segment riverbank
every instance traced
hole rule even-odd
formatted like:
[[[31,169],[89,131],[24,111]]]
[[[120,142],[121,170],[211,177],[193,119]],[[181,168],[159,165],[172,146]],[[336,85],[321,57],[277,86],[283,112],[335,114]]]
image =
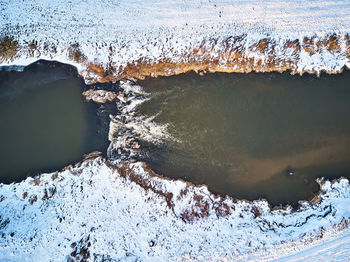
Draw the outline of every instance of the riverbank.
[[[116,81],[122,79],[143,79],[148,77],[167,76],[192,71],[201,73],[212,72],[257,72],[284,71],[288,70],[292,73],[338,73],[350,66],[350,16],[350,4],[336,1],[300,1],[296,3],[292,1],[266,2],[260,5],[252,0],[234,4],[222,1],[214,2],[203,2],[191,1],[184,3],[180,1],[164,1],[145,4],[141,1],[116,3],[111,2],[83,1],[71,3],[65,0],[61,0],[54,3],[28,1],[24,4],[18,2],[1,0],[0,4],[3,10],[0,22],[3,26],[0,31],[0,65],[27,65],[39,59],[53,60],[74,65],[87,83]],[[52,15],[43,17],[44,12]]]
[[[341,232],[348,236],[350,185],[346,179],[322,183],[319,195],[310,203],[304,202],[298,210],[285,209],[271,210],[266,201],[249,202],[213,196],[204,186],[195,187],[186,182],[161,178],[139,163],[117,161],[114,166],[102,158],[95,158],[61,172],[46,174],[11,185],[0,185],[0,258],[7,261],[88,259],[99,261],[111,259],[164,261],[170,258],[181,261],[214,260],[256,260],[277,258],[332,239],[344,239]],[[40,59],[53,60],[74,65],[86,83],[115,81],[124,78],[136,80],[163,75],[172,75],[194,70],[201,74],[208,72],[290,71],[294,73],[313,72],[337,73],[350,66],[349,56],[350,4],[337,1],[266,1],[262,3],[248,1],[231,4],[224,1],[209,2],[189,1],[158,1],[147,4],[143,1],[126,2],[100,1],[28,1],[24,2],[0,0],[0,65],[19,69]],[[97,97],[99,101],[116,99],[100,92]],[[337,252],[324,253],[330,261]],[[342,257],[346,259],[350,255],[345,253]],[[340,245],[338,251],[344,251]]]
[[[304,202],[298,210],[294,211],[289,208],[272,210],[266,201],[260,200],[250,202],[215,196],[209,192],[205,186],[194,186],[188,182],[168,180],[156,175],[143,164],[118,161],[112,163],[100,157],[93,157],[63,171],[47,174],[34,178],[29,178],[20,183],[0,186],[1,227],[0,258],[6,261],[31,261],[56,259],[60,261],[83,258],[98,261],[108,258],[115,260],[163,261],[168,259],[186,261],[237,260],[268,260],[286,255],[348,234],[350,195],[349,180],[342,179],[331,182],[319,181],[321,190],[311,203]]]

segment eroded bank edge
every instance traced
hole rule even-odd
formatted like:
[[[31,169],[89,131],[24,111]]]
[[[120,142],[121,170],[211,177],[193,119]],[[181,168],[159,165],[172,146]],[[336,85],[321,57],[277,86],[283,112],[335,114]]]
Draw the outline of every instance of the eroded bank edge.
[[[149,94],[144,91],[143,88],[133,81],[129,80],[122,80],[115,84],[111,84],[112,87],[107,90],[97,84],[88,86],[83,95],[87,101],[92,101],[99,104],[110,103],[114,103],[118,113],[114,115],[110,115],[110,121],[108,138],[110,142],[107,152],[108,159],[112,161],[116,160],[131,164],[135,163],[142,153],[140,149],[143,143],[150,143],[161,144],[170,139],[175,139],[167,132],[167,125],[162,125],[153,121],[155,116],[141,116],[136,114],[137,107],[149,99]],[[300,201],[300,207],[305,203],[317,203],[322,200],[318,197],[322,192],[322,188],[315,194],[313,199],[309,201]],[[164,176],[156,175],[161,179],[172,181],[181,181],[195,187],[192,183],[178,179],[174,179]],[[289,205],[284,207],[274,207],[274,209],[290,209],[294,211]],[[150,172],[154,172],[149,169],[146,164],[142,162],[142,165]],[[235,201],[240,201],[253,202],[253,201],[235,199]],[[195,217],[203,217],[203,215],[195,215]],[[320,184],[322,180],[316,180]],[[16,69],[10,67],[9,70]],[[68,168],[73,166],[71,164]],[[199,185],[206,187],[206,185]],[[273,208],[268,204],[271,209]]]
[[[59,205],[70,199],[78,202],[84,199],[95,202],[95,195],[89,200],[86,195],[97,190],[97,187],[102,186],[101,181],[108,187],[121,186],[113,191],[101,192],[104,198],[106,194],[116,200],[128,194],[135,195],[135,190],[143,192],[141,202],[145,201],[145,206],[153,205],[158,211],[152,215],[158,218],[169,217],[169,225],[164,225],[164,230],[162,234],[167,234],[166,227],[174,223],[174,230],[188,235],[195,228],[199,238],[208,234],[224,233],[223,237],[218,237],[219,245],[223,241],[227,241],[225,234],[231,234],[235,245],[225,251],[230,254],[243,259],[261,259],[261,255],[268,257],[276,257],[320,243],[343,232],[348,232],[349,224],[349,211],[347,207],[350,201],[350,190],[349,181],[345,179],[340,179],[332,181],[319,181],[321,188],[316,200],[309,202],[304,202],[298,210],[294,211],[289,207],[272,210],[265,200],[248,201],[236,200],[229,197],[222,197],[211,194],[205,186],[195,186],[190,183],[179,180],[164,179],[156,174],[144,164],[139,162],[135,163],[120,160],[110,161],[100,157],[98,153],[86,156],[85,160],[60,172],[42,175],[35,178],[30,178],[20,183],[8,185],[1,185],[0,205],[5,205],[5,212],[14,195],[19,196],[15,199],[30,210],[36,206],[44,211],[50,203],[57,206],[54,213],[48,209],[52,216],[62,222]],[[16,237],[12,235],[14,228],[11,224],[13,219],[6,211],[1,219],[1,231],[4,241],[15,241]],[[78,206],[66,211],[74,217],[79,210]],[[71,185],[72,193],[64,192],[64,185]],[[133,216],[134,213],[125,213],[126,216]],[[106,185],[106,181],[111,184]]]
[[[286,41],[284,48],[290,52],[289,58],[276,55],[275,51],[276,47],[266,40],[261,40],[254,46],[250,46],[251,50],[247,51],[241,46],[236,48],[227,47],[220,57],[211,56],[207,48],[192,50],[186,62],[181,64],[175,63],[164,58],[153,64],[146,61],[139,61],[134,64],[130,64],[118,71],[111,67],[106,70],[102,64],[94,64],[84,59],[65,60],[77,66],[80,74],[90,83],[116,81],[122,78],[137,79],[143,79],[150,76],[173,75],[193,70],[201,73],[210,72],[244,72],[255,71],[259,72],[291,70],[292,73],[314,72],[318,73],[322,71],[329,73],[337,73],[349,65],[349,35],[341,37],[332,35],[327,37],[327,41],[318,41],[317,37],[301,41]],[[159,182],[159,188],[164,188],[163,182],[184,183],[193,190],[205,188],[207,192],[203,195],[190,194],[191,200],[185,203],[186,208],[174,213],[186,223],[192,223],[210,216],[215,212],[216,217],[231,215],[232,209],[225,201],[250,204],[261,203],[268,207],[269,212],[273,212],[266,201],[248,201],[236,200],[212,195],[205,186],[195,186],[187,182],[165,178],[154,174]],[[188,190],[184,189],[175,197],[173,192],[159,190],[150,177],[142,178],[131,172],[135,165],[142,165],[143,171],[148,169],[143,163],[134,163],[119,160],[118,174],[122,176],[130,175],[130,179],[146,190],[150,190],[165,198],[168,206],[174,211],[174,199],[180,200],[188,194]],[[294,211],[289,207],[282,208],[277,212],[301,212],[307,210],[314,210],[322,206],[324,194],[338,183],[348,183],[347,179],[342,179],[329,182],[321,182],[321,189],[311,202],[303,202],[298,210]],[[323,64],[314,68],[300,67],[300,60],[307,59],[312,60],[314,55],[318,59],[326,53],[334,58],[341,57],[340,62],[328,68]],[[111,101],[118,99],[122,102],[128,101],[124,93],[115,94],[111,93],[98,94],[102,100]],[[264,210],[256,206],[246,210],[256,218],[260,217]],[[2,65],[16,63],[16,57],[18,53],[10,52],[10,56],[2,61]],[[339,224],[341,229],[348,227],[348,217],[343,217],[339,222],[332,224],[336,229]],[[332,213],[331,209],[323,207],[327,212],[321,215],[325,217]],[[86,98],[97,95],[91,91],[87,91]],[[29,56],[25,59],[37,59],[43,56],[38,56],[34,58]],[[219,199],[220,204],[214,203],[212,199]],[[319,230],[322,234],[327,230],[321,227]],[[131,143],[132,147],[137,149],[137,144]],[[16,43],[9,46],[18,48]],[[109,167],[115,169],[115,163]],[[205,198],[210,195],[210,202]],[[235,58],[230,62],[228,62],[231,57]],[[258,60],[256,54],[261,55]],[[317,215],[310,215],[309,218]],[[50,59],[55,59],[53,55]],[[326,184],[328,189],[324,189]],[[216,46],[211,45],[212,49]]]
[[[288,70],[293,74],[314,73],[319,74],[323,72],[332,74],[341,72],[345,68],[349,68],[350,62],[350,35],[342,33],[331,33],[319,35],[315,34],[292,39],[283,38],[278,36],[267,36],[244,34],[236,36],[206,38],[196,42],[191,46],[185,48],[181,47],[179,51],[165,40],[161,39],[154,43],[130,43],[129,47],[117,42],[95,44],[77,43],[55,44],[50,42],[38,43],[36,40],[21,42],[10,36],[3,36],[0,40],[0,65],[27,65],[39,59],[54,60],[76,66],[79,73],[87,83],[118,81],[123,79],[140,80],[150,77],[169,76],[194,71],[203,74],[209,72],[270,72],[275,71],[282,72]],[[149,45],[153,48],[151,53]]]

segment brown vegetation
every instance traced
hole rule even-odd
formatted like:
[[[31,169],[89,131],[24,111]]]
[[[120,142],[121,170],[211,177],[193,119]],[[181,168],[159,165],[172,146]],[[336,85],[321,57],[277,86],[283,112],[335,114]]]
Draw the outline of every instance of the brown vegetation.
[[[22,196],[24,200],[28,195],[28,193],[26,192],[24,192]]]
[[[251,46],[251,49],[256,50],[257,50],[261,53],[263,54],[267,48],[270,42],[270,40],[266,38],[263,39],[258,42],[258,43]]]
[[[310,203],[316,205],[322,202],[322,198],[318,196],[315,196],[311,201],[310,199]]]
[[[315,47],[314,44],[314,38],[316,37],[307,38],[309,37],[304,37],[302,46],[304,50],[310,54],[311,56],[316,53]]]
[[[291,56],[287,57],[278,57],[275,49],[276,45],[271,38],[264,38],[247,48],[245,47],[246,39],[246,35],[230,37],[223,41],[212,39],[207,42],[203,41],[200,45],[184,54],[182,54],[184,62],[178,63],[166,58],[160,58],[157,62],[151,61],[145,58],[132,61],[124,67],[114,67],[111,62],[107,65],[98,64],[94,61],[89,61],[82,51],[78,43],[72,44],[68,49],[68,57],[73,61],[80,64],[85,64],[88,75],[89,82],[114,82],[123,79],[142,80],[149,77],[168,76],[194,71],[200,74],[212,72],[234,72],[247,73],[253,71],[259,72],[284,71],[289,70],[293,73],[296,73],[296,66],[300,52],[305,51],[311,56],[326,50],[330,52],[338,52],[343,48],[340,43],[345,39],[345,50],[350,60],[350,40],[349,35],[342,36],[335,34],[331,34],[319,39],[317,36],[305,37],[300,41],[297,39],[292,39],[285,42],[284,48],[288,49],[292,49]],[[9,60],[17,53],[18,47],[18,43],[10,38],[0,38],[0,61]],[[36,40],[28,43],[28,50],[34,55],[34,51],[40,54]],[[55,47],[49,44],[44,43],[47,52],[55,53]],[[219,45],[222,52],[213,56],[212,51]],[[250,52],[263,54],[263,56],[252,57]],[[308,73],[315,73],[311,69]],[[111,52],[114,50],[110,47]]]
[[[57,180],[58,174],[57,170],[51,177],[51,178],[53,182],[56,178]]]
[[[116,72],[113,80],[119,80],[125,78],[142,80],[148,77],[167,76],[174,75],[194,71],[201,74],[211,72],[234,72],[247,73],[252,71],[261,72],[282,71],[290,70],[295,74],[295,65],[298,56],[302,49],[307,52],[311,56],[322,51],[324,48],[331,52],[336,52],[340,50],[339,35],[333,34],[316,41],[316,36],[310,37],[305,37],[301,44],[298,39],[286,41],[284,47],[290,49],[294,49],[292,53],[294,57],[290,57],[286,58],[276,57],[275,46],[271,39],[265,38],[250,47],[249,50],[245,50],[243,45],[244,37],[239,37],[233,38],[226,42],[220,43],[223,47],[219,58],[213,58],[210,54],[210,48],[204,48],[202,43],[201,48],[192,49],[186,56],[186,62],[181,64],[172,62],[168,59],[161,60],[155,63],[151,63],[142,60],[134,61],[123,68],[121,72]],[[247,51],[259,52],[265,55],[264,61],[255,59],[246,55]],[[348,36],[347,45],[348,54],[350,58],[350,41]],[[106,73],[99,81],[104,81],[111,78],[106,78]],[[216,43],[213,42],[213,48]],[[99,71],[99,75],[103,74]]]
[[[333,34],[333,35],[329,37],[328,41],[325,42],[325,46],[327,46],[330,51],[339,50],[340,48],[338,37],[336,34]]]
[[[89,249],[91,246],[90,235],[89,235],[86,237],[81,239],[78,243],[74,242],[71,244],[71,248],[73,248],[73,250],[70,255],[74,260],[75,261],[81,261],[81,262],[85,261],[89,261],[90,255],[91,255]]]
[[[221,200],[219,204],[215,209],[216,215],[219,217],[223,217],[231,214],[231,209],[228,204],[224,203]]]
[[[74,43],[76,44],[72,44],[68,49],[68,57],[72,60],[78,63],[84,63],[86,61],[86,57],[85,56],[80,49],[78,43]]]
[[[31,205],[37,201],[38,199],[37,195],[33,195],[28,199],[30,200],[28,200]]]
[[[290,48],[295,49],[296,52],[300,52],[301,49],[299,40],[296,40],[292,41],[287,41],[285,44],[284,48]]]
[[[256,218],[260,216],[261,216],[262,212],[260,208],[256,206],[253,206],[251,211],[253,214],[255,219]]]
[[[49,187],[47,190],[45,187],[44,192],[44,197],[43,195],[42,200],[47,200],[51,198],[55,195],[56,191],[56,187]]]
[[[150,190],[159,195],[163,196],[169,208],[173,209],[173,204],[172,200],[173,198],[173,194],[169,192],[165,192],[157,188],[149,179],[145,178],[141,175],[138,174],[131,168],[129,163],[127,162],[122,163],[121,167],[120,167],[113,165],[108,161],[105,161],[106,165],[115,170],[123,177],[129,179],[129,180],[134,182],[146,190]],[[146,169],[150,176],[157,176],[153,171],[149,169],[144,164],[144,168]]]
[[[183,221],[187,223],[191,223],[195,221],[196,220],[206,217],[210,216],[210,209],[211,207],[208,201],[204,200],[202,195],[193,194],[193,199],[194,205],[192,204],[188,209],[183,212],[182,211],[181,217]]]
[[[35,177],[32,183],[36,186],[40,185],[41,180],[40,182],[40,176],[36,176],[38,177]]]
[[[18,42],[13,39],[9,37],[0,38],[0,62],[7,61],[5,60],[9,60],[12,58],[17,54],[18,50]]]
[[[347,34],[345,37],[346,46],[347,56],[348,54],[348,59],[350,59],[350,35]]]

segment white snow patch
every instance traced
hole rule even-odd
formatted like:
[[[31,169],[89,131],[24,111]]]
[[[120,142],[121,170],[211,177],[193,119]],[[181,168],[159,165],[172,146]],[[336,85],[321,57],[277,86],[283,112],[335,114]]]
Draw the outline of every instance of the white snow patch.
[[[322,193],[318,196],[323,200],[318,204],[304,203],[302,207],[296,211],[289,209],[271,210],[266,201],[237,201],[227,197],[224,199],[213,195],[203,186],[196,187],[181,181],[174,181],[151,175],[143,168],[141,163],[129,164],[119,161],[114,164],[121,167],[126,165],[156,191],[144,188],[126,177],[121,176],[114,168],[109,167],[102,158],[84,161],[81,166],[58,173],[44,174],[40,176],[40,181],[30,178],[20,183],[8,185],[0,185],[0,261],[62,261],[75,256],[85,248],[89,253],[91,261],[101,261],[105,259],[129,261],[219,261],[269,260],[299,251],[298,258],[292,255],[283,259],[288,260],[326,254],[348,260],[350,255],[343,245],[348,245],[350,233],[346,226],[350,216],[350,189],[348,180],[342,179],[332,183],[328,181],[321,184]],[[185,210],[198,208],[198,195],[201,203],[208,205],[208,215],[189,221],[184,221],[182,215]],[[229,214],[221,215],[217,211],[223,202],[231,209]],[[170,206],[163,195],[169,192],[173,193]],[[253,213],[254,208],[258,208],[261,213],[257,216]]]
[[[27,65],[39,59],[55,60],[76,66],[87,83],[99,78],[88,69],[89,62],[106,69],[115,69],[114,76],[118,76],[128,64],[137,64],[141,61],[150,64],[165,60],[174,63],[182,63],[187,61],[189,52],[195,49],[206,50],[204,55],[224,66],[235,58],[226,58],[221,56],[223,50],[237,47],[234,38],[241,37],[239,44],[243,44],[244,50],[242,55],[247,58],[254,58],[255,63],[260,59],[264,62],[270,56],[249,48],[263,38],[273,42],[276,61],[293,61],[292,70],[299,73],[305,70],[314,70],[318,72],[325,70],[336,72],[350,65],[345,38],[350,28],[350,3],[345,1],[331,0],[314,1],[304,0],[295,1],[281,0],[258,1],[254,0],[238,1],[204,1],[196,0],[182,1],[178,0],[172,1],[167,0],[147,2],[142,0],[130,1],[78,0],[73,2],[68,0],[47,1],[43,0],[28,0],[24,2],[8,0],[0,0],[0,36],[9,36],[18,42],[19,52],[11,59],[3,61],[0,65]],[[332,51],[324,48],[316,55],[311,55],[303,49],[296,55],[284,47],[286,41],[298,39],[301,44],[304,37],[324,37],[333,34],[338,34],[341,49]],[[73,45],[86,57],[84,62],[74,61],[69,51]],[[33,40],[36,44],[35,51],[31,50],[27,47]],[[196,58],[200,63],[201,55]]]
[[[40,177],[40,185],[34,186],[32,177],[20,183],[0,186],[0,261],[62,261],[68,259],[73,252],[88,248],[91,260],[101,261],[105,259],[132,261],[161,261],[268,260],[297,252],[282,259],[287,260],[324,259],[350,260],[349,243],[350,235],[347,225],[340,235],[338,224],[350,218],[350,187],[347,179],[322,184],[322,203],[314,205],[306,202],[295,213],[289,209],[271,211],[266,201],[236,202],[229,198],[222,199],[214,196],[204,187],[189,187],[188,194],[183,194],[187,183],[149,176],[139,163],[132,165],[135,171],[162,192],[172,193],[173,208],[169,207],[165,197],[146,189],[123,177],[99,159],[86,162],[80,167],[60,172],[55,180],[51,178],[53,174],[45,174]],[[306,70],[339,72],[344,66],[350,67],[345,36],[350,32],[350,2],[337,0],[261,1],[252,0],[240,1],[210,1],[188,0],[161,1],[65,0],[28,0],[24,1],[0,0],[0,37],[9,36],[18,42],[19,51],[13,58],[1,62],[0,66],[12,66],[15,71],[39,59],[55,60],[74,65],[87,82],[95,81],[96,75],[88,71],[88,62],[106,68],[123,69],[129,63],[137,64],[142,60],[151,64],[164,59],[176,63],[186,62],[187,51],[202,48],[211,50],[206,54],[224,66],[226,62],[220,55],[232,37],[242,37],[245,50],[244,56],[265,61],[266,56],[248,48],[267,37],[275,46],[276,59],[293,61],[296,73]],[[340,49],[335,51],[324,49],[313,55],[302,49],[297,56],[290,50],[284,48],[286,41],[316,36],[320,38],[334,33],[340,36]],[[81,64],[70,57],[69,48],[75,44],[88,61]],[[187,211],[192,211],[204,215],[189,223],[184,221],[181,216]],[[225,216],[218,215],[218,208],[224,204],[230,207],[230,214]],[[26,48],[32,41],[38,42],[34,51]],[[254,218],[253,206],[259,208],[260,215]],[[137,104],[129,104],[128,113],[132,113]],[[150,133],[165,132],[151,126]],[[206,214],[201,208],[206,202],[209,206]],[[195,195],[202,199],[196,202]]]

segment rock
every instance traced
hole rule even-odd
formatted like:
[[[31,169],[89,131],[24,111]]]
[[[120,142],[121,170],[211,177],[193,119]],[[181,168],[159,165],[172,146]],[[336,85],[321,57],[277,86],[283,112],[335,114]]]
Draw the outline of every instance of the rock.
[[[124,103],[128,101],[128,98],[125,93],[121,92],[120,92],[117,97],[120,101]]]
[[[91,101],[95,102],[96,103],[101,103],[111,102],[115,100],[116,100],[117,96],[116,93],[110,91],[102,90],[95,90],[91,89],[84,92],[83,93],[83,94],[88,102]]]

